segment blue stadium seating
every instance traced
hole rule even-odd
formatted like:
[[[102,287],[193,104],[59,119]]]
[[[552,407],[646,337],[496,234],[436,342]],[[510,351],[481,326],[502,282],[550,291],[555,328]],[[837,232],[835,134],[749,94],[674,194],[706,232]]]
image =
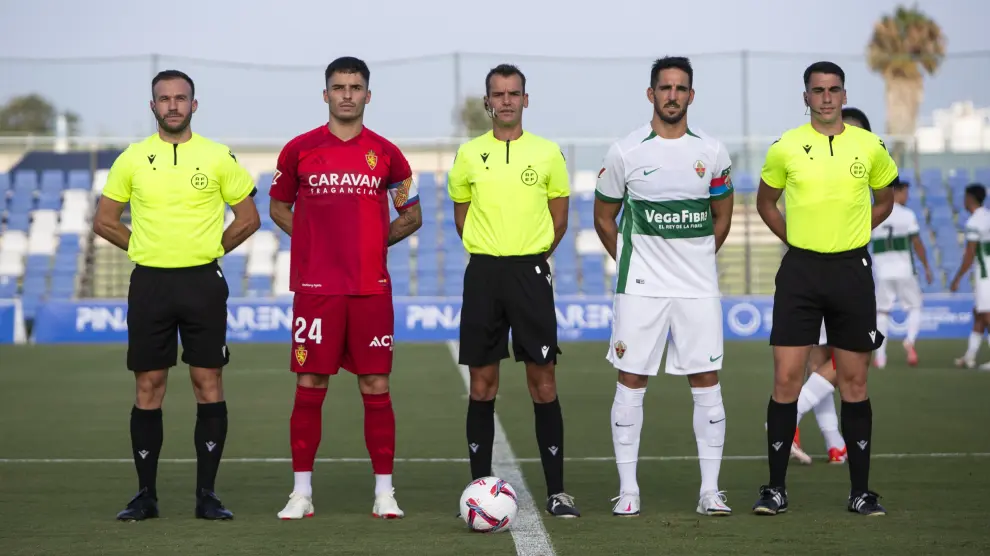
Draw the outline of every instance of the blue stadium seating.
[[[461,295],[467,257],[453,222],[453,205],[446,193],[445,175],[423,172],[416,176],[425,222],[412,241],[403,241],[389,249],[388,264],[394,295]],[[962,190],[975,180],[990,187],[990,166],[975,168],[922,168],[907,204],[918,215],[921,235],[936,273],[934,284],[921,284],[924,292],[945,292],[947,279],[955,273],[964,251],[960,230],[968,215],[962,210]],[[62,211],[70,191],[91,191],[93,183],[92,156],[31,153],[6,173],[0,173],[0,232],[17,231],[28,232],[37,210]],[[76,296],[84,257],[79,235],[63,234],[54,255],[24,255],[24,277],[0,277],[0,297],[22,296],[26,315],[31,319],[39,304],[49,299],[69,299]],[[570,228],[553,255],[554,289],[561,296],[606,294],[611,286],[611,278],[605,274],[605,256],[578,254],[576,239],[581,231],[593,229],[593,192],[577,191],[571,197]],[[271,297],[276,286],[272,276],[246,276],[247,258],[240,253],[224,257],[221,261],[232,297]],[[261,215],[262,230],[274,232],[282,250],[288,249],[287,239],[270,218],[268,190],[273,176],[271,172],[258,175],[255,202]],[[732,177],[738,194],[756,191],[757,174],[740,173]],[[96,168],[108,168],[118,152],[101,153]],[[960,290],[968,291],[970,284],[964,281]]]

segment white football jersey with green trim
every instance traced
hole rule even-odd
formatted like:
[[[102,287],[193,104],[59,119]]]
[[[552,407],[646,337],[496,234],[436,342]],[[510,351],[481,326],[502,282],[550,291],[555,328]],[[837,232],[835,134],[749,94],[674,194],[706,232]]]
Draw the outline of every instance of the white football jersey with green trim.
[[[602,201],[622,204],[617,251],[617,271],[615,292],[650,297],[703,298],[720,296],[711,201],[728,197],[733,193],[730,158],[724,144],[706,134],[692,130],[678,139],[670,140],[657,137],[648,123],[611,145],[598,176],[595,196]]]

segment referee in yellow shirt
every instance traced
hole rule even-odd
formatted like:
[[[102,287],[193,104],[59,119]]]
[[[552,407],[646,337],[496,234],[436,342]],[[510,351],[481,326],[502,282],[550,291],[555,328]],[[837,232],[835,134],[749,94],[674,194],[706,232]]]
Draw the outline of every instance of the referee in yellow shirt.
[[[816,62],[804,72],[804,101],[810,113],[810,122],[785,132],[769,149],[762,170],[757,199],[758,212],[770,230],[789,246],[777,273],[770,340],[774,358],[774,386],[767,412],[767,430],[770,482],[760,488],[760,497],[753,509],[756,514],[771,515],[787,511],[788,501],[785,480],[791,444],[795,433],[798,398],[810,349],[818,340],[823,318],[829,345],[833,347],[842,402],[841,426],[847,445],[851,486],[847,510],[865,515],[882,515],[886,512],[869,486],[872,411],[866,388],[870,355],[885,339],[876,326],[876,299],[871,257],[867,249],[872,230],[889,216],[893,207],[892,186],[898,183],[898,170],[880,138],[865,129],[844,124],[841,110],[846,101],[843,70],[832,62]],[[782,193],[785,197],[786,219],[776,205]]]
[[[528,103],[525,76],[517,67],[503,63],[487,73],[485,104],[493,123],[493,130],[460,146],[448,178],[448,193],[454,204],[455,224],[470,258],[465,274],[460,327],[460,364],[470,367],[471,386],[466,428],[472,478],[491,476],[494,433],[494,407],[499,381],[499,362],[509,357],[508,342],[510,327],[515,360],[525,362],[528,385],[534,403],[536,434],[547,487],[546,512],[557,517],[579,517],[573,498],[564,492],[563,480],[563,422],[555,381],[555,366],[558,354],[557,325],[551,274],[547,260],[566,232],[570,183],[563,154],[556,143],[522,130],[522,114]]]
[[[197,476],[195,517],[212,520],[233,518],[213,492],[227,432],[227,411],[222,388],[221,370],[229,361],[226,334],[228,286],[216,260],[239,245],[260,227],[260,219],[252,197],[256,192],[253,180],[227,147],[192,132],[189,124],[197,106],[193,80],[182,72],[172,70],[160,72],[152,81],[152,110],[158,122],[158,133],[128,147],[112,165],[94,220],[94,232],[126,252],[136,265],[131,275],[128,297],[128,338],[127,367],[135,373],[136,399],[129,418],[133,455],[139,481],[139,492],[116,517],[127,522],[158,517],[156,481],[158,459],[163,440],[162,407],[169,368],[177,365],[178,333],[183,345],[182,361],[188,365],[198,406],[194,436],[197,459]],[[224,231],[225,205],[231,205],[235,219]],[[131,231],[120,220],[126,204],[130,203]]]

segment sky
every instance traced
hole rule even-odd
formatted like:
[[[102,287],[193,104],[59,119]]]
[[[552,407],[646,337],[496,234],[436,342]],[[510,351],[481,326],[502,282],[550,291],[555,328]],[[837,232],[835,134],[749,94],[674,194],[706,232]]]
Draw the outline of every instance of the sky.
[[[60,107],[80,114],[85,135],[139,137],[155,131],[148,106],[151,78],[157,69],[181,69],[194,77],[200,106],[192,124],[196,131],[229,143],[249,141],[279,144],[326,121],[327,110],[321,98],[324,66],[336,56],[355,55],[370,63],[372,101],[367,113],[366,125],[389,137],[408,140],[447,137],[454,133],[455,96],[483,94],[486,70],[503,61],[517,64],[527,75],[530,106],[525,115],[526,129],[557,139],[585,138],[591,142],[614,139],[645,123],[652,113],[645,97],[651,60],[664,55],[690,55],[695,68],[696,99],[688,115],[693,126],[732,142],[745,135],[768,137],[807,121],[802,100],[802,72],[808,64],[826,58],[845,68],[850,105],[863,108],[880,131],[885,126],[883,81],[866,68],[864,53],[874,22],[897,5],[895,0],[830,0],[825,2],[709,0],[670,2],[615,0],[541,0],[471,3],[460,0],[380,0],[376,2],[179,0],[147,6],[131,1],[0,0],[0,103],[14,95],[38,91]],[[932,111],[963,99],[990,108],[990,3],[983,0],[922,0],[916,4],[943,26],[950,54],[938,75],[928,79],[920,123],[930,123]],[[26,62],[23,58],[64,59]],[[747,65],[739,52],[750,51]],[[982,56],[954,54],[983,51]]]

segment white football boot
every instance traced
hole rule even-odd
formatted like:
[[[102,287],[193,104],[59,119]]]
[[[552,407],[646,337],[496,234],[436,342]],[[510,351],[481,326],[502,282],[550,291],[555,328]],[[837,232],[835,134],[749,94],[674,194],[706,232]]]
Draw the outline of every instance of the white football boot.
[[[373,516],[377,518],[386,519],[398,519],[404,517],[404,512],[400,509],[394,496],[394,488],[389,491],[380,493],[376,497],[373,509]]]
[[[631,494],[623,493],[610,501],[615,502],[612,512],[614,516],[625,517],[637,517],[640,513],[640,496],[637,494]]]
[[[311,517],[315,515],[315,509],[313,505],[311,496],[306,496],[296,492],[292,492],[290,496],[288,503],[277,515],[281,520],[296,520]]]
[[[710,516],[728,516],[732,514],[732,510],[726,505],[726,498],[723,492],[707,491],[701,495],[698,505],[696,510],[698,514]]]

